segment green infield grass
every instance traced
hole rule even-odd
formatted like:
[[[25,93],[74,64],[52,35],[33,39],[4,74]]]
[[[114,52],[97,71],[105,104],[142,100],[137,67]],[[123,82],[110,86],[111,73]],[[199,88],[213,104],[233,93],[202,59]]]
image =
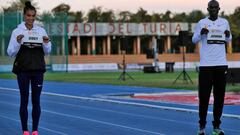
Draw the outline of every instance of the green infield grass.
[[[183,79],[183,75],[179,78],[175,84],[173,84],[174,80],[178,77],[181,72],[168,73],[164,72],[160,73],[154,73],[132,72],[127,72],[125,76],[125,81],[119,78],[122,72],[72,72],[68,73],[62,72],[46,72],[45,75],[45,80],[49,81],[70,82],[92,83],[95,84],[104,84],[117,85],[136,86],[152,87],[163,88],[181,89],[192,90],[197,90],[198,85],[197,80],[198,82],[198,73],[196,72],[190,71],[186,73],[189,75],[193,82],[193,85],[188,79],[188,82],[184,81]],[[228,84],[227,87],[227,91],[240,92],[240,84]],[[0,73],[0,78],[11,79],[15,79],[16,77],[14,74],[10,73]],[[131,79],[127,74],[129,74],[134,80]]]

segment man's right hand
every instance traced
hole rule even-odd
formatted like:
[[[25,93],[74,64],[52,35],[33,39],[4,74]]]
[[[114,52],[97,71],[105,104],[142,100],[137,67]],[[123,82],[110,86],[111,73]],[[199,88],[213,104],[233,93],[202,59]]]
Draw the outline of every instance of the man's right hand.
[[[209,32],[210,31],[206,28],[202,28],[200,33],[201,35],[206,34],[206,36]]]
[[[24,36],[25,35],[20,34],[22,35],[18,35],[16,39],[18,43],[21,43],[21,41]]]

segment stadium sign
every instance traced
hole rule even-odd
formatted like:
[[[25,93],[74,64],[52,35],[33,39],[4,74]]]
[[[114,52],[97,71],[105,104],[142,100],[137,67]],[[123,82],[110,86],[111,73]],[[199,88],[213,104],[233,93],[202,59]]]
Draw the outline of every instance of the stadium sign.
[[[187,30],[191,31],[192,27],[189,28],[189,27],[188,23],[179,23],[175,22],[175,23],[164,22],[162,23],[68,23],[66,28],[63,27],[66,26],[62,23],[53,23],[45,25],[46,30],[48,31],[49,35],[63,35],[65,30],[65,28],[69,36],[105,36],[109,35],[124,36],[122,35],[131,36],[154,35],[164,36],[165,35],[178,35],[179,30]]]

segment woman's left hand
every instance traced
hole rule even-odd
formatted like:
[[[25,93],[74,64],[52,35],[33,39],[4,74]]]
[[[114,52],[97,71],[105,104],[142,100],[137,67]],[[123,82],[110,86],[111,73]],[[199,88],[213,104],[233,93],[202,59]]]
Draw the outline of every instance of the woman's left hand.
[[[50,40],[50,38],[46,36],[43,36],[43,43],[48,43]]]

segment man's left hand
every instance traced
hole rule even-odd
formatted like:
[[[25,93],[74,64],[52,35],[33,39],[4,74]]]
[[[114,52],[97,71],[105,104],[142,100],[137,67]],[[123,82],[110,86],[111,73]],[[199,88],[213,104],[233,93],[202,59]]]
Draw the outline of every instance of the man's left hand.
[[[230,36],[230,31],[229,30],[225,30],[225,32],[224,33],[227,38],[231,37]]]

